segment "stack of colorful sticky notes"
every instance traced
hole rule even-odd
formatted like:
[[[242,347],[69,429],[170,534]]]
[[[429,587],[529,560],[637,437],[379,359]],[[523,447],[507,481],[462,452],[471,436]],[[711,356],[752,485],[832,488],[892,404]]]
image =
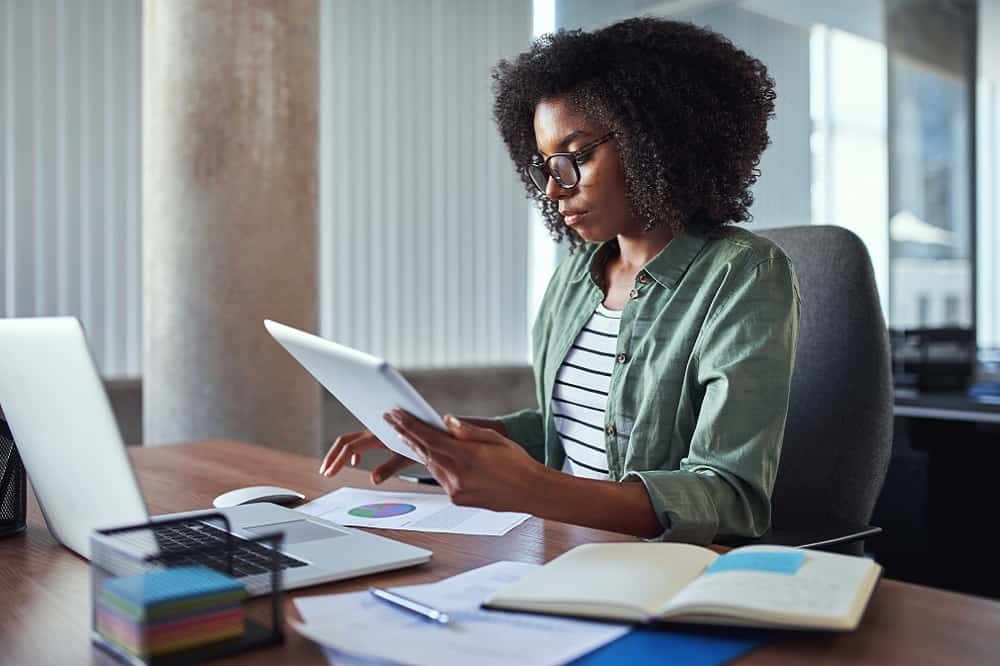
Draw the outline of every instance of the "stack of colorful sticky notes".
[[[130,653],[140,657],[156,656],[242,636],[244,630],[243,599],[247,596],[244,586],[233,578],[201,566],[184,566],[107,579],[101,586],[96,607],[97,630],[104,638]]]

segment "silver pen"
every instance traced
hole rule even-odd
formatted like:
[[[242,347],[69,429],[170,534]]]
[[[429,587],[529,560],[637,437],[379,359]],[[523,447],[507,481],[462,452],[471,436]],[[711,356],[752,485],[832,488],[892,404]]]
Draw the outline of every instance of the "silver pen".
[[[368,591],[375,597],[398,607],[415,613],[429,620],[437,622],[441,624],[448,624],[450,620],[449,616],[445,613],[427,605],[417,601],[382,588],[370,586]]]

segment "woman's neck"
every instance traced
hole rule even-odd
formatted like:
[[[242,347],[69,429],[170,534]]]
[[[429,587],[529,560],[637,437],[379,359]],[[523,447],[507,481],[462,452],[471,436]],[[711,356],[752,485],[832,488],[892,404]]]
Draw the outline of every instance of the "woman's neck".
[[[663,225],[637,236],[618,235],[619,254],[617,261],[619,269],[628,272],[637,272],[663,249],[674,237],[673,231],[668,227]]]

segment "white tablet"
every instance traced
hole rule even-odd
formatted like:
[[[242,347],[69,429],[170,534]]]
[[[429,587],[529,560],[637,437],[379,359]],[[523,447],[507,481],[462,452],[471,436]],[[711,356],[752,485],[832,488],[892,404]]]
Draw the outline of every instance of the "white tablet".
[[[265,320],[265,328],[286,350],[369,430],[391,450],[418,462],[423,462],[422,458],[399,438],[398,434],[383,418],[383,414],[394,408],[402,408],[429,425],[447,431],[442,419],[396,369],[382,359],[271,320]]]

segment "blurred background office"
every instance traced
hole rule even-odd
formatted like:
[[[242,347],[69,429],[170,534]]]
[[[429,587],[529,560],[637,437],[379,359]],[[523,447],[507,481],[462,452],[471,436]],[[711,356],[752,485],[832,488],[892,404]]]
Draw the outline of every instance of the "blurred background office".
[[[491,416],[534,404],[529,332],[545,283],[566,250],[552,244],[527,200],[491,122],[490,67],[522,51],[534,35],[562,28],[595,28],[628,16],[651,14],[688,20],[720,32],[763,61],[776,81],[778,100],[749,229],[821,223],[846,227],[863,239],[871,255],[885,318],[899,345],[894,455],[874,521],[887,531],[870,545],[891,576],[991,595],[1000,593],[975,566],[949,567],[953,541],[982,535],[991,479],[1000,467],[1000,409],[995,398],[969,396],[967,388],[994,379],[1000,344],[1000,54],[1000,0],[671,0],[287,0],[232,2],[140,0],[0,0],[0,317],[72,314],[82,319],[128,443],[159,444],[209,437],[232,437],[316,456],[332,437],[354,427],[352,419],[265,336],[262,318],[276,318],[383,357],[400,367],[440,411]]]

